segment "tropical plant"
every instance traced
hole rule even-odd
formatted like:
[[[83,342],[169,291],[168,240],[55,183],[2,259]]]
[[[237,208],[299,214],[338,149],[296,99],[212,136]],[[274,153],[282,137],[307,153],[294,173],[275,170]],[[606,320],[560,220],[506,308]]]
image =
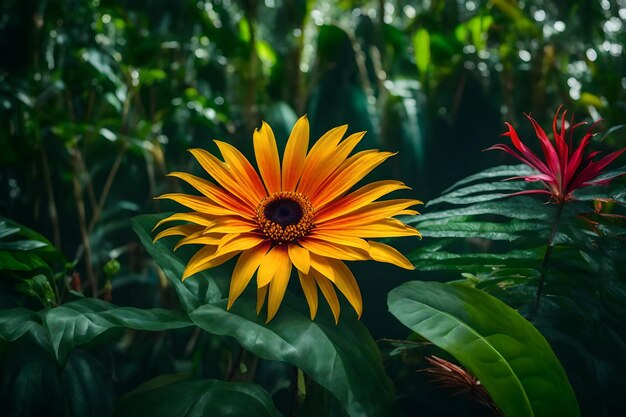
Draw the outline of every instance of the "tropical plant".
[[[429,243],[409,256],[418,270],[445,271],[457,273],[461,282],[496,296],[528,317],[547,339],[563,363],[579,399],[584,415],[591,415],[600,404],[604,409],[612,409],[620,400],[614,388],[623,384],[613,365],[621,360],[614,356],[609,364],[602,359],[625,344],[623,323],[611,318],[623,311],[624,273],[626,265],[621,254],[624,249],[624,224],[625,186],[617,180],[610,186],[592,186],[573,192],[573,199],[566,204],[548,204],[540,199],[526,196],[510,196],[536,190],[532,181],[502,181],[512,176],[528,177],[537,173],[525,165],[491,168],[457,182],[440,197],[429,202],[428,206],[441,208],[407,221],[419,229]],[[598,180],[617,177],[625,171],[621,168],[603,173]],[[596,371],[603,368],[602,378]]]
[[[624,147],[626,131],[619,126],[626,118],[624,3],[604,1],[505,0],[442,2],[293,0],[90,0],[6,0],[0,3],[0,348],[0,407],[10,416],[202,415],[208,410],[233,415],[430,415],[553,414],[531,382],[539,357],[545,358],[539,380],[552,384],[546,391],[572,415],[577,413],[569,379],[583,415],[611,417],[622,413],[624,327],[624,178],[615,178],[608,187],[590,186],[564,191],[564,205],[547,204],[543,196],[504,196],[543,188],[541,182],[500,181],[520,174],[551,183],[528,166],[495,166],[513,161],[506,153],[479,151],[496,144],[505,119],[522,139],[535,134],[521,113],[530,112],[540,126],[549,126],[555,109],[563,105],[579,116],[590,115],[604,139],[588,138],[587,147],[614,153]],[[280,310],[268,324],[257,314],[255,289],[245,289],[228,310],[234,260],[180,281],[195,249],[185,244],[174,252],[174,236],[153,242],[153,228],[166,214],[179,208],[155,195],[187,193],[189,187],[166,177],[168,171],[202,175],[186,149],[201,148],[216,156],[220,148],[238,148],[250,161],[254,155],[253,131],[265,121],[274,131],[278,153],[284,153],[292,127],[304,113],[311,124],[310,143],[335,126],[348,124],[351,132],[368,131],[354,150],[399,152],[365,178],[375,184],[391,177],[413,188],[401,193],[429,202],[421,216],[401,218],[425,237],[382,241],[408,257],[416,271],[372,261],[348,263],[365,305],[361,320],[351,306],[359,296],[330,295],[332,310],[288,284]],[[505,366],[489,369],[459,348],[460,339],[435,331],[451,324],[473,335],[479,353],[511,365],[501,387],[492,380]],[[458,395],[430,380],[432,366],[473,387]],[[516,364],[510,343],[493,342],[497,333],[528,344],[530,350],[519,357],[532,362],[528,367]],[[606,180],[624,171],[605,169],[593,182]],[[524,140],[525,147],[540,155],[539,142]],[[333,313],[343,309],[337,325]]]

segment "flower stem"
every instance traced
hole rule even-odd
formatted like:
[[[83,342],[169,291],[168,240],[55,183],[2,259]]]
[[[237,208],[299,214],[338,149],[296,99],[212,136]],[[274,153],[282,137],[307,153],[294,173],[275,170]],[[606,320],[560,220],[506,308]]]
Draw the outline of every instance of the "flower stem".
[[[539,309],[544,288],[546,271],[552,252],[554,244],[554,240],[558,227],[565,203],[566,202],[559,202],[553,222],[548,240],[546,250],[540,268],[540,277],[537,289],[535,303],[532,310],[533,316]]]
[[[73,154],[74,163],[73,187],[75,200],[77,208],[79,222],[79,226],[85,258],[85,267],[89,283],[91,287],[92,296],[96,299],[98,292],[98,283],[93,269],[91,248],[89,240],[89,234],[87,229],[85,209],[83,198],[83,191],[80,178],[81,173],[77,157],[77,151],[75,150]],[[81,256],[77,256],[77,261]]]
[[[288,417],[292,417],[297,415],[298,405],[298,372],[299,372],[298,368],[294,366],[292,370],[291,380],[290,391],[291,396],[289,406]]]
[[[240,369],[244,354],[244,349],[240,347],[237,354],[235,358],[232,362],[228,372],[228,375],[226,381],[233,381],[234,377],[236,376]]]

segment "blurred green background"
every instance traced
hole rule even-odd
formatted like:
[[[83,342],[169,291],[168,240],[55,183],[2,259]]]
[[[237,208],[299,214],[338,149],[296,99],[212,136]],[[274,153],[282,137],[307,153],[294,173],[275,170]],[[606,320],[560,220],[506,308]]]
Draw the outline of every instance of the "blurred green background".
[[[558,106],[564,105],[580,118],[602,119],[600,131],[626,121],[625,1],[593,0],[471,1],[343,1],[63,0],[2,0],[0,10],[0,214],[43,233],[70,262],[74,285],[117,304],[144,307],[173,305],[172,297],[130,228],[130,218],[136,214],[163,211],[175,208],[152,198],[182,186],[164,175],[171,171],[200,171],[186,150],[195,146],[217,151],[211,139],[229,140],[251,157],[252,131],[265,119],[273,128],[281,147],[298,116],[308,114],[314,139],[333,126],[349,123],[349,131],[369,131],[360,146],[400,152],[373,175],[403,180],[413,189],[412,196],[427,202],[455,181],[486,167],[513,162],[503,153],[482,153],[483,149],[502,141],[503,123],[509,120],[532,145],[534,140],[522,112],[531,113],[547,128]],[[375,338],[407,335],[400,324],[393,325],[382,294],[415,275],[398,272],[397,268],[366,265],[353,268],[364,292],[365,321]],[[139,361],[165,357],[181,343],[136,352]],[[595,148],[617,149],[626,143],[624,130],[617,130]],[[173,367],[170,359],[159,365],[147,365],[143,372],[152,376]],[[20,304],[2,282],[5,291],[0,299],[3,308]],[[135,379],[126,379],[121,393],[147,378],[127,370]],[[409,250],[421,244],[413,241],[404,243]]]

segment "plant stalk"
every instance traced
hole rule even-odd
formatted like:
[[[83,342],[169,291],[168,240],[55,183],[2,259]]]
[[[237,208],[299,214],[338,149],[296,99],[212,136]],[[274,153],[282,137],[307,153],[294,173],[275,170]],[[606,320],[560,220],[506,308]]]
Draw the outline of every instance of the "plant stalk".
[[[242,360],[243,362],[244,353],[244,349],[240,347],[236,357],[232,362],[228,372],[228,377],[227,375],[226,381],[233,381],[233,380],[239,371]]]
[[[61,252],[61,237],[59,221],[54,192],[51,179],[51,172],[49,166],[48,159],[44,149],[41,151],[42,161],[42,166],[44,174],[44,180],[48,201],[48,211],[53,231],[53,239],[55,247]]]
[[[92,215],[91,220],[88,227],[88,233],[92,232],[100,217],[109,192],[113,183],[126,151],[126,146],[123,149],[119,151],[107,178],[100,196],[100,199],[94,207],[94,211]]]
[[[560,202],[558,204],[556,213],[553,222],[547,244],[547,247],[540,268],[540,277],[537,289],[535,303],[532,310],[533,316],[539,309],[541,300],[544,291],[546,270],[549,263],[554,245],[554,241],[565,203],[566,202]]]
[[[73,177],[74,195],[77,207],[80,231],[85,257],[85,266],[87,274],[87,277],[91,287],[92,296],[96,299],[98,289],[97,284],[97,280],[94,273],[92,262],[92,258],[91,249],[89,241],[89,235],[86,222],[85,206],[83,200],[83,191],[80,183],[79,172],[80,172],[78,159],[75,151],[73,152],[74,162],[74,167],[75,171]]]
[[[289,406],[288,416],[293,417],[297,415],[298,405],[298,368],[294,366],[292,370],[290,392],[291,396]]]

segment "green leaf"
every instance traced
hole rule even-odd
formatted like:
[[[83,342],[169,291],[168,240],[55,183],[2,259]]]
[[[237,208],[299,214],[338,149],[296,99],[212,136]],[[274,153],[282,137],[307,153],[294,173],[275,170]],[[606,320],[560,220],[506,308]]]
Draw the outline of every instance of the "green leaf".
[[[602,108],[607,106],[606,100],[605,100],[597,95],[587,92],[582,92],[579,99],[579,103],[586,107],[592,106],[598,108]]]
[[[15,341],[25,335],[32,337],[38,344],[51,352],[51,343],[48,335],[41,323],[41,317],[35,312],[31,310],[23,308],[15,308],[11,309],[0,309],[0,339],[10,342]]]
[[[602,185],[585,187],[574,192],[574,195],[577,200],[583,201],[604,200],[609,199],[626,205],[626,188],[616,182],[616,183],[608,185]],[[603,174],[604,179],[611,178],[622,174],[618,171],[612,171],[606,175],[612,175],[612,177],[604,176]]]
[[[488,31],[494,20],[492,16],[483,14],[474,17],[468,21],[466,23],[468,29],[471,34],[472,42],[477,49],[478,50],[485,50],[487,46],[487,37]]]
[[[213,334],[232,336],[246,349],[263,359],[285,361],[301,369],[319,384],[334,394],[344,405],[349,415],[354,416],[384,415],[389,409],[393,395],[393,390],[380,361],[380,353],[366,328],[351,314],[343,313],[337,326],[329,315],[321,314],[315,321],[311,321],[305,308],[295,307],[298,301],[289,296],[283,301],[279,314],[269,324],[264,324],[264,319],[256,315],[254,299],[240,298],[230,311],[226,311],[226,301],[202,306],[189,315],[199,327]]]
[[[16,285],[15,289],[19,292],[23,293],[31,297],[37,297],[44,307],[52,307],[56,302],[56,296],[46,276],[42,274],[39,274],[31,278],[23,280]]]
[[[18,250],[26,251],[43,247],[47,246],[47,243],[39,241],[33,240],[18,240],[20,241],[4,242],[0,242],[0,249],[9,250],[13,251]]]
[[[186,327],[192,325],[191,321],[183,314],[162,309],[149,309],[145,310],[129,307],[118,307],[100,300],[91,298],[86,298],[64,304],[60,306],[43,310],[39,313],[23,308],[0,310],[0,338],[12,342],[25,335],[31,336],[39,345],[53,354],[60,364],[64,365],[75,346],[86,344],[102,333],[110,329],[122,327],[138,330],[158,331]]]
[[[66,262],[62,254],[41,234],[27,227],[17,223],[7,218],[0,216],[0,235],[3,228],[6,236],[16,234],[24,240],[14,241],[8,241],[0,242],[0,250],[6,250],[10,251],[21,250],[34,250],[33,254],[38,256],[43,260],[47,262],[55,262],[62,265]],[[11,232],[7,234],[7,229]],[[17,233],[14,229],[18,229]]]
[[[60,363],[65,363],[69,354],[75,346],[87,343],[102,333],[113,328],[121,327],[139,330],[158,331],[186,327],[192,324],[183,314],[163,309],[141,309],[129,307],[118,307],[100,300],[91,298],[86,298],[65,304],[45,311],[41,313],[45,327],[49,333],[54,353]]]
[[[4,270],[17,271],[34,271],[36,270],[50,272],[50,268],[39,256],[32,253],[28,253],[11,251],[0,250],[0,271]]]
[[[250,34],[250,24],[248,20],[244,17],[240,19],[239,24],[239,37],[242,41],[247,43],[249,42],[251,37]]]
[[[531,34],[535,36],[541,36],[541,31],[540,26],[526,14],[521,5],[516,2],[505,0],[494,0],[493,3],[494,8],[496,8],[506,16],[511,21],[513,25],[520,33]]]
[[[311,322],[304,298],[298,299],[287,294],[276,317],[268,324],[264,324],[264,318],[256,315],[256,298],[245,293],[238,300],[230,311],[226,310],[226,300],[229,277],[214,275],[204,272],[188,279],[183,284],[180,280],[185,265],[162,240],[153,245],[150,231],[160,216],[144,215],[133,219],[133,227],[149,252],[175,287],[183,305],[188,307],[199,306],[189,311],[190,318],[199,326],[210,333],[234,337],[244,348],[263,359],[283,361],[303,370],[308,376],[336,396],[350,416],[380,416],[389,412],[394,396],[393,387],[384,370],[376,344],[367,330],[351,312],[343,313],[340,322],[337,326],[328,311],[321,311],[315,320]],[[204,282],[203,287],[215,289],[208,298],[200,282]]]
[[[507,182],[499,181],[501,182],[483,183],[473,185],[450,192],[428,202],[427,206],[435,205],[445,202],[453,204],[468,204],[497,199],[505,197],[513,192],[517,192],[528,189],[528,183],[524,181],[513,181]],[[495,191],[507,191],[507,193],[492,193]]]
[[[615,125],[610,128],[604,132],[603,132],[601,137],[597,139],[598,142],[602,142],[608,137],[617,131],[618,131],[626,127],[626,124],[622,124],[618,125]]]
[[[540,247],[535,249],[525,250],[515,250],[505,253],[469,253],[459,254],[446,252],[442,250],[424,252],[420,250],[407,256],[418,270],[454,270],[471,272],[490,271],[497,269],[529,267],[533,267],[538,266],[545,251],[545,247]]]
[[[188,379],[184,376],[174,374],[157,377],[143,384],[121,398],[115,406],[113,417],[130,417],[141,416],[168,417],[243,416],[274,417],[276,414],[274,405],[268,393],[256,384],[227,382],[204,379]]]
[[[423,76],[427,72],[430,61],[430,36],[428,30],[422,28],[417,31],[413,37],[413,42],[414,54],[416,63],[419,73]]]
[[[536,329],[517,312],[490,295],[474,288],[458,284],[445,284],[430,282],[408,282],[391,291],[388,297],[388,305],[391,313],[413,331],[449,353],[478,378],[507,417],[580,416],[576,398],[565,373],[547,341]]]
[[[6,221],[0,221],[0,239],[11,235],[19,232],[20,228],[18,227],[12,227],[8,225]]]
[[[46,353],[27,345],[9,353],[3,365],[3,388],[0,393],[0,401],[3,405],[3,415],[12,416],[64,416],[105,417],[110,416],[113,407],[114,389],[109,370],[86,352],[78,350],[72,354],[65,366],[61,367]]]
[[[426,222],[420,223],[419,229],[423,237],[454,237],[465,238],[478,237],[493,240],[505,240],[512,241],[521,237],[524,232],[532,231],[542,235],[542,232],[547,232],[545,223],[532,222],[526,221],[513,220],[507,223],[464,221],[448,221],[441,223],[432,223]]]
[[[179,258],[174,256],[171,248],[166,246],[162,240],[153,245],[151,230],[158,221],[166,217],[172,213],[167,213],[160,215],[144,215],[133,218],[132,223],[133,229],[139,237],[141,242],[153,258],[157,261],[158,265],[172,284],[177,294],[182,307],[188,313],[194,310],[202,304],[217,301],[222,298],[222,290],[218,288],[215,280],[211,279],[206,279],[205,274],[197,274],[187,279],[183,283],[181,279],[184,268]]]
[[[506,165],[490,168],[469,176],[457,182],[442,192],[443,195],[466,184],[483,179],[490,179],[502,177],[505,178],[516,176],[523,176],[535,174],[538,172],[523,163],[518,165]]]
[[[264,70],[268,75],[270,69],[276,64],[277,58],[276,53],[272,47],[269,43],[262,40],[256,40],[255,44],[255,48],[258,56],[263,65]]]
[[[424,221],[474,215],[484,215],[486,214],[503,216],[514,219],[539,221],[544,220],[552,220],[554,215],[554,208],[544,204],[537,200],[529,197],[517,196],[498,201],[486,202],[479,203],[466,207],[444,210],[428,213],[418,216],[408,217],[405,223],[412,224],[417,224],[419,229],[419,223]]]

